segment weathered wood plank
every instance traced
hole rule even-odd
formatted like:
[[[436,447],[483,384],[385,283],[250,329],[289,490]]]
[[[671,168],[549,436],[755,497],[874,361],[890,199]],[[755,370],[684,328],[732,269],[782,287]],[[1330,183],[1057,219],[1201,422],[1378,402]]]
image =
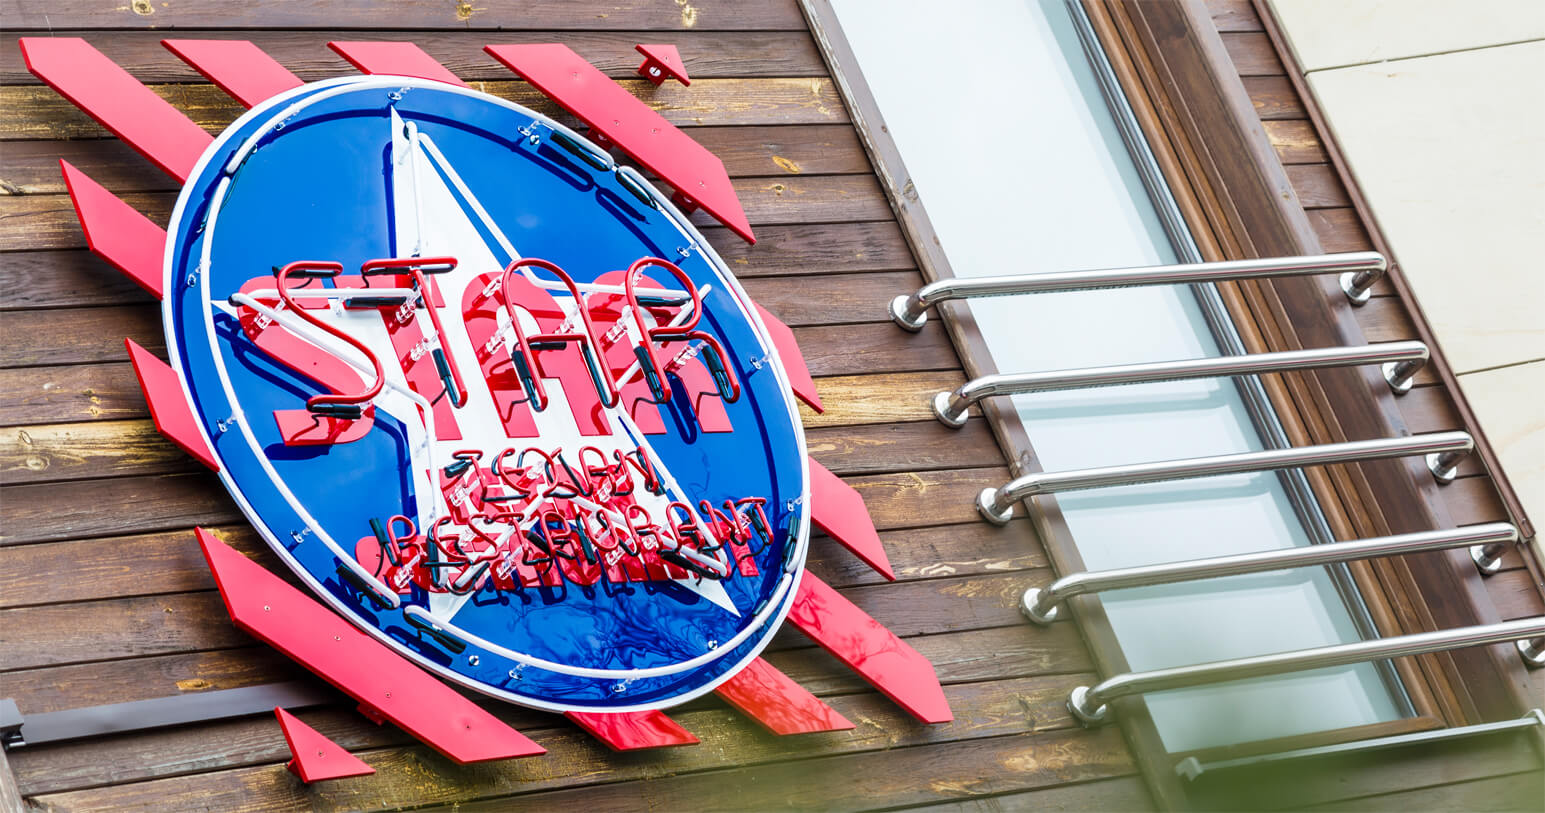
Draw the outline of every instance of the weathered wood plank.
[[[975,797],[905,808],[916,813],[1000,813],[1017,810],[1060,811],[1094,810],[1132,813],[1156,809],[1142,779],[1138,777],[1125,777],[1116,779],[1099,780],[999,795]]]
[[[159,305],[147,303],[139,305],[15,311],[0,320],[0,368],[108,362],[125,358],[124,337],[158,353],[165,347]],[[922,277],[913,271],[778,278],[749,278],[742,283],[751,298],[793,328],[849,326],[861,324],[890,325],[885,305],[899,293],[914,290],[922,285]],[[912,336],[890,326],[889,330],[875,330],[868,344],[871,351],[891,346],[901,351],[914,343]],[[825,336],[811,336],[812,341],[842,336],[829,330]],[[926,351],[930,341],[915,342]]]
[[[915,271],[808,277],[787,277],[748,279],[742,284],[754,300],[791,326],[825,325],[890,322],[887,306],[897,295],[914,291],[924,284],[922,276]],[[892,331],[892,342],[904,346],[909,338],[897,329]]]
[[[10,766],[7,754],[4,750],[0,750],[0,809],[12,813],[20,813],[30,807],[24,801],[13,772]]]
[[[1286,121],[1263,121],[1262,125],[1281,163],[1285,165],[1316,163],[1327,163],[1329,159],[1323,145],[1310,122],[1303,120],[1288,120]]]
[[[10,426],[67,421],[114,420],[147,417],[148,412],[130,364],[126,361],[121,363],[14,369],[0,369],[0,424]]]
[[[0,642],[0,661],[7,670],[207,649],[236,647],[252,643],[250,638],[233,626],[216,591],[135,597],[99,602],[42,605],[0,611],[7,634]]]
[[[0,368],[0,426],[10,427],[49,423],[143,418],[149,415],[129,362],[9,369]],[[801,416],[806,428],[934,419],[926,400],[941,390],[952,389],[964,382],[959,372],[923,372],[891,375],[851,375],[816,378],[816,387],[826,401],[826,411],[820,414],[801,406]]]
[[[827,410],[819,415],[801,405],[801,417],[806,429],[827,426],[935,420],[929,405],[932,397],[940,391],[951,390],[965,382],[960,372],[930,372],[902,375],[866,375],[844,376],[817,379],[816,384]],[[843,394],[840,398],[827,395],[839,391]],[[973,406],[973,414],[979,414]]]
[[[749,5],[699,0],[695,3],[648,2],[609,5],[602,14],[590,0],[551,0],[534,7],[501,5],[475,6],[470,2],[447,3],[436,0],[401,0],[386,6],[370,0],[339,0],[283,3],[273,7],[226,3],[221,0],[178,0],[174,3],[134,2],[119,5],[80,0],[47,3],[42,0],[8,0],[6,27],[12,31],[32,29],[56,32],[71,29],[262,29],[277,28],[334,29],[344,20],[353,29],[545,30],[628,29],[679,31],[744,30],[807,30],[796,2],[777,0]]]
[[[510,71],[482,51],[483,45],[563,42],[608,75],[620,79],[633,79],[642,59],[634,49],[635,43],[650,42],[659,35],[642,31],[383,31],[366,33],[356,30],[258,30],[221,33],[214,38],[249,40],[306,82],[358,73],[354,67],[325,46],[331,40],[412,41],[464,81],[511,79]],[[782,77],[825,77],[825,65],[809,34],[803,30],[730,32],[689,30],[671,35],[693,80],[715,78]],[[206,79],[159,44],[165,32],[117,30],[73,31],[139,80],[148,83],[205,83]],[[36,84],[40,81],[26,70],[18,49],[0,49],[0,84]],[[340,15],[333,22],[346,22]]]
[[[27,606],[211,590],[214,585],[191,529],[86,540],[73,540],[0,547],[0,609]],[[882,532],[881,536],[899,581],[1015,571],[1046,566],[1044,556],[1025,526],[1003,530],[980,522]],[[807,566],[829,583],[838,587],[883,583],[880,577],[822,534],[814,534]],[[234,523],[209,528],[220,538],[277,572],[286,570],[252,528]]]
[[[1408,312],[1402,302],[1392,297],[1372,299],[1365,305],[1355,310],[1359,325],[1370,342],[1414,340],[1419,337]]]
[[[403,744],[402,737],[390,727],[370,726],[357,716],[330,710],[304,711],[301,716],[344,746],[361,753],[379,769],[367,792],[416,804],[465,798],[467,787],[486,788],[487,795],[559,788],[604,774],[615,779],[658,779],[666,775],[756,764],[793,757],[872,752],[928,742],[964,742],[1026,731],[1025,708],[1041,709],[1030,726],[1042,737],[1053,737],[1073,726],[1054,698],[1071,687],[1073,675],[945,687],[957,720],[948,726],[926,727],[907,722],[894,705],[872,693],[829,698],[842,714],[862,723],[854,731],[781,739],[760,733],[742,717],[716,706],[679,713],[676,718],[710,745],[619,758],[557,718],[544,715],[524,730],[551,752],[540,759],[458,767],[421,747]],[[335,783],[346,794],[329,800],[297,783],[263,779],[287,756],[272,721],[256,719],[206,727],[225,746],[219,755],[234,771],[153,781],[144,798],[177,806],[176,798],[190,799],[200,785],[207,787],[208,803],[223,810],[233,803],[260,806],[248,809],[287,809],[294,798],[308,809],[336,805],[370,809],[381,805]],[[28,788],[84,783],[108,773],[113,781],[165,772],[164,764],[211,763],[210,755],[199,760],[187,740],[162,734],[129,738],[96,765],[49,766],[46,751],[34,751],[18,775]],[[531,713],[504,707],[494,713],[529,722]],[[46,799],[67,808],[90,803],[76,794],[74,799]]]
[[[799,125],[791,126],[694,127],[691,136],[722,160],[730,177],[841,174],[866,174],[872,171],[853,127],[846,125]],[[170,176],[152,167],[127,145],[115,139],[90,139],[74,141],[17,141],[0,150],[0,190],[5,194],[61,194],[67,192],[59,167],[59,159],[66,160],[115,193],[173,191],[179,188]]]
[[[0,545],[6,545],[185,528],[197,524],[237,522],[240,516],[216,479],[205,473],[111,478],[82,481],[63,487],[48,482],[6,486],[0,515],[5,521],[5,534],[0,537]],[[918,527],[951,522],[970,522],[974,517],[969,498],[984,486],[1002,484],[1008,477],[1002,468],[980,468],[954,472],[897,472],[847,478],[865,497],[878,528]]]
[[[0,671],[186,652],[248,645],[252,639],[234,627],[216,590],[198,592],[20,607],[0,611],[6,634],[0,641]],[[1052,580],[1044,570],[1021,572],[846,587],[841,593],[903,638],[1023,624],[1017,602],[1026,587]],[[949,615],[938,611],[942,603],[950,607]]]
[[[9,313],[0,323],[0,368],[25,367],[118,361],[127,358],[124,342],[125,337],[162,355],[165,343],[158,304],[147,303],[139,305],[81,308],[62,310],[26,310]]]
[[[1436,432],[1463,429],[1463,422],[1456,409],[1453,398],[1444,388],[1438,386],[1416,387],[1396,401],[1408,427],[1413,433]]]
[[[6,429],[0,436],[0,485],[49,482],[60,483],[90,478],[175,473],[195,471],[200,464],[161,436],[148,419],[91,423],[51,424]]]
[[[933,728],[911,724],[872,694],[832,699],[839,713],[865,722],[855,731],[779,740],[759,733],[735,714],[716,710],[682,714],[679,721],[707,742],[736,742],[738,747],[672,749],[631,760],[620,759],[571,728],[529,732],[551,753],[540,759],[459,767],[421,747],[362,752],[377,774],[364,780],[345,780],[308,788],[296,783],[278,764],[37,797],[36,802],[64,809],[145,804],[175,808],[203,805],[226,810],[293,810],[378,808],[453,802],[562,788],[602,773],[611,781],[646,780],[633,789],[633,805],[647,798],[668,809],[689,809],[733,790],[738,807],[820,807],[923,801],[1131,774],[1132,766],[1115,729],[1092,732],[1064,729],[1024,734],[1023,708],[1049,705],[1055,691],[994,691],[1001,683],[982,687],[946,687],[957,721]],[[964,785],[917,783],[914,776],[972,777]],[[628,801],[621,798],[587,802],[608,810]],[[981,778],[984,763],[1002,767]],[[907,778],[901,783],[884,784],[886,776]],[[511,802],[500,798],[493,807],[507,810]],[[836,754],[829,761],[810,758]],[[1044,682],[1062,688],[1054,678]]]
[[[1258,116],[1263,120],[1290,120],[1307,118],[1307,112],[1290,81],[1285,76],[1261,76],[1257,77],[1244,77],[1242,81]]]
[[[3,523],[0,546],[183,529],[193,525],[234,523],[241,516],[218,479],[209,473],[110,478],[82,481],[63,487],[48,483],[13,485],[0,490],[0,519]],[[850,477],[845,480],[861,492],[877,528],[888,529],[971,522],[977,518],[971,501],[980,489],[1008,482],[1007,470],[999,466],[942,472],[901,472]]]
[[[696,79],[688,89],[672,83],[656,89],[643,79],[621,80],[620,84],[677,126],[730,125],[829,124],[848,122],[846,111],[831,80],[822,78]],[[108,132],[45,85],[13,85],[0,88],[0,141],[54,139],[105,138]],[[149,86],[211,133],[218,133],[245,111],[239,104],[213,85],[159,84]],[[504,98],[570,124],[574,120],[554,103],[522,81],[502,80],[471,83],[476,89]]]
[[[1328,253],[1373,250],[1374,247],[1366,229],[1354,209],[1350,208],[1314,209],[1307,212],[1309,221],[1323,250]]]
[[[914,336],[897,337],[898,330],[893,324],[882,323],[794,328],[794,334],[811,373],[817,377],[848,374],[950,370],[960,369],[959,359],[942,328],[932,332],[926,330]]]
[[[77,480],[199,471],[199,464],[157,432],[150,420],[39,425],[6,429],[0,435],[0,485],[35,483],[65,484]],[[840,475],[964,468],[980,465],[998,454],[995,442],[985,426],[974,420],[958,431],[933,421],[820,428],[807,431],[808,449],[819,462]]]
[[[1537,810],[1545,796],[1545,773],[1536,770],[1501,776],[1334,802],[1308,807],[1303,810],[1330,813],[1358,811],[1365,813],[1408,813],[1412,811],[1467,811],[1471,813]]]
[[[1263,31],[1263,26],[1250,0],[1207,0],[1207,5],[1212,22],[1219,32],[1246,32]]]
[[[0,675],[0,683],[24,712],[33,713],[140,700],[304,678],[306,671],[266,645],[230,648],[5,672]],[[943,683],[980,682],[1032,675],[1086,671],[1092,667],[1074,625],[1057,625],[1042,631],[1022,627],[1001,627],[913,638],[910,643],[930,661]],[[823,695],[866,691],[867,684],[860,677],[815,646],[787,647],[780,642],[763,654],[771,663],[811,691]],[[502,706],[487,699],[488,708]]]
[[[1240,77],[1253,76],[1276,76],[1285,75],[1285,69],[1268,36],[1262,32],[1222,32],[1220,36]]]
[[[1300,164],[1286,167],[1287,175],[1299,199],[1301,205],[1307,210],[1351,206],[1347,191],[1331,166],[1324,164]]]
[[[843,221],[854,222],[892,219],[889,204],[873,175],[804,175],[798,176],[737,178],[732,182],[753,226]],[[85,242],[69,195],[0,196],[0,243],[12,251],[83,247]],[[165,228],[177,196],[172,192],[130,193],[119,197]],[[693,221],[703,227],[715,222],[703,212],[692,214]]]
[[[0,642],[0,672],[82,662],[244,646],[252,640],[232,626],[218,592],[211,591],[145,596],[61,604],[48,604],[0,610],[0,623],[8,632]],[[1051,576],[1043,569],[991,575],[978,575],[846,587],[843,594],[900,636],[932,635],[993,627],[1022,626],[1017,599],[1027,587],[1048,582]],[[949,606],[949,613],[938,612],[941,605]]]
[[[241,519],[240,512],[212,473],[202,473],[112,478],[84,481],[62,487],[47,483],[8,486],[0,490],[0,546],[61,539],[82,538],[186,528],[196,525],[233,523]]]
[[[662,809],[690,809],[695,803],[745,805],[754,808],[780,808],[858,811],[998,794],[1036,787],[1124,775],[1132,771],[1120,741],[1110,742],[1113,730],[1064,737],[1055,747],[1031,734],[953,744],[936,744],[887,752],[737,769],[712,775],[689,774],[618,784],[597,785],[516,797],[521,802],[566,808],[595,807],[620,811],[654,811]],[[506,798],[440,807],[435,810],[497,811],[506,809],[514,799]],[[921,783],[919,777],[949,777]]]
[[[1485,476],[1461,477],[1443,487],[1441,494],[1452,520],[1458,525],[1505,521],[1509,517],[1491,479]]]
[[[1524,569],[1499,573],[1488,578],[1486,582],[1487,591],[1503,619],[1508,620],[1545,615],[1545,601],[1541,600],[1540,592],[1528,570]]]
[[[756,244],[751,246],[721,227],[700,230],[739,279],[795,274],[810,276],[825,274],[905,270],[913,267],[913,259],[894,221],[865,223],[824,223],[758,227]],[[0,301],[0,310],[153,302],[149,295],[90,253],[80,249],[4,253],[0,258],[0,289],[7,293]],[[79,242],[78,226],[74,237]]]

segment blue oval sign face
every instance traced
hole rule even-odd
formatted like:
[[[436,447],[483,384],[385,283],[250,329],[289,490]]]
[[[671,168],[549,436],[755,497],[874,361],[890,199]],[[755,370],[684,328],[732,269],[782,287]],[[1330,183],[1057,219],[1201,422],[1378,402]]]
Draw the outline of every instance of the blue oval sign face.
[[[743,667],[765,646],[788,610],[805,557],[809,525],[804,439],[784,372],[749,300],[698,231],[638,175],[556,122],[493,97],[428,81],[367,76],[306,85],[249,111],[213,144],[181,193],[169,233],[164,307],[169,352],[234,498],[283,560],[332,607],[418,663],[461,684],[519,703],[552,710],[619,711],[669,706],[705,692]]]

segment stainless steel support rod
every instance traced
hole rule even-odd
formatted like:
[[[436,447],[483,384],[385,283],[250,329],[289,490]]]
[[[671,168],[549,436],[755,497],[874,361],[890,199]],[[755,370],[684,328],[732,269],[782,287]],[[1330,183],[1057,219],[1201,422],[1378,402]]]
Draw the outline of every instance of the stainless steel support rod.
[[[1102,571],[1075,573],[1061,578],[1044,588],[1032,588],[1023,593],[1021,611],[1033,622],[1044,625],[1060,619],[1062,602],[1075,596],[1106,591],[1322,565],[1365,559],[1463,547],[1502,547],[1519,540],[1518,531],[1509,523],[1490,523],[1452,529],[1428,531],[1168,563]]]
[[[1024,475],[997,489],[987,487],[977,497],[977,510],[988,521],[1001,525],[1009,521],[1014,505],[1026,497],[1060,492],[1230,474],[1392,458],[1421,454],[1427,456],[1428,467],[1439,480],[1450,479],[1459,459],[1473,450],[1473,439],[1465,432],[1444,432],[1394,438],[1367,440],[1205,457],[1054,472],[1036,472]]]
[[[1067,706],[1084,725],[1097,725],[1109,719],[1108,702],[1122,697],[1308,670],[1492,644],[1539,639],[1545,635],[1545,616],[1500,623],[1429,632],[1187,666],[1117,675],[1091,687],[1081,686],[1073,690]]]
[[[910,331],[920,330],[926,321],[927,310],[942,302],[959,299],[1168,284],[1184,284],[1334,273],[1342,274],[1343,287],[1355,303],[1387,271],[1387,260],[1375,251],[1314,256],[1271,258],[1116,269],[1098,269],[1004,276],[947,279],[930,283],[911,295],[898,296],[890,305],[890,314],[898,325]]]
[[[1224,377],[1375,364],[1382,364],[1384,377],[1397,395],[1409,390],[1413,376],[1429,359],[1429,349],[1421,342],[1405,341],[1348,347],[1322,348],[1039,372],[989,375],[969,381],[954,391],[937,393],[932,403],[934,414],[946,425],[957,428],[965,424],[970,406],[985,398],[1043,391],[1086,388],[1202,378]]]

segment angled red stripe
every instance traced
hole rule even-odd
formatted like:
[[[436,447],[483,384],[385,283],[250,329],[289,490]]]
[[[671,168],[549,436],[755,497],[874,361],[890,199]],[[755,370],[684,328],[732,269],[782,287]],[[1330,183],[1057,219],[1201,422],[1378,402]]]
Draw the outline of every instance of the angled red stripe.
[[[542,754],[545,750],[469,700],[379,643],[328,609],[200,528],[197,536],[231,616],[238,627],[264,641],[359,701],[363,712],[373,719],[387,719],[459,764]]]
[[[164,436],[212,470],[219,471],[221,466],[215,459],[204,432],[190,410],[177,374],[170,366],[130,339],[125,339],[125,344],[157,430]]]
[[[677,47],[669,44],[637,44],[634,49],[646,58],[636,72],[657,87],[669,79],[677,80],[684,86],[690,86],[690,80]]]
[[[720,697],[776,735],[789,735],[854,729],[854,725],[835,710],[763,659],[757,658],[729,680],[719,685],[715,690]]]
[[[925,723],[942,723],[954,719],[931,663],[914,649],[807,570],[802,575],[799,591],[792,605],[788,618],[813,640],[857,672],[880,691]]]
[[[565,716],[615,751],[629,751],[662,747],[692,745],[697,744],[699,740],[662,712],[651,710],[641,712],[597,713],[566,712]]]
[[[158,299],[163,298],[163,255],[166,239],[165,231],[136,210],[76,168],[61,159],[60,165],[70,196],[90,249]]]
[[[784,323],[758,304],[757,311],[767,331],[787,375],[794,395],[818,413],[825,412],[821,402],[807,364],[791,329]]]
[[[226,40],[161,40],[164,46],[246,107],[250,108],[275,95],[302,85],[301,80],[250,41]]]
[[[814,522],[831,537],[846,547],[872,568],[891,581],[895,576],[880,538],[860,493],[810,457],[811,516]]]
[[[339,778],[375,774],[374,769],[316,730],[277,706],[274,710],[292,757],[285,767],[306,783]]]
[[[19,41],[28,70],[180,182],[184,182],[213,138],[190,119],[81,38],[24,37]]]
[[[329,47],[364,73],[395,75],[427,79],[463,86],[467,85],[417,45],[410,42],[382,42],[335,41],[327,43]]]
[[[677,190],[676,201],[688,211],[700,207],[748,242],[755,243],[751,228],[721,160],[566,46],[561,44],[536,44],[528,45],[488,45],[484,50],[591,127],[592,138],[614,144]]]

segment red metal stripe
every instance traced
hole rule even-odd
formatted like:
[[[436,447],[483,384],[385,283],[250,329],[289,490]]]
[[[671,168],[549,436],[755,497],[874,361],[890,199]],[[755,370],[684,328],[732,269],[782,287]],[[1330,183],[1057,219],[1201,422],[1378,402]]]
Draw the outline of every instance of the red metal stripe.
[[[784,323],[758,304],[757,311],[767,331],[787,375],[794,395],[818,413],[825,412],[802,352],[791,329]]]
[[[675,200],[688,211],[700,207],[748,242],[755,243],[751,228],[721,160],[563,44],[534,44],[530,45],[488,45],[484,50],[590,126],[592,139],[615,145],[676,190]]]
[[[130,339],[125,339],[125,344],[157,430],[164,436],[212,470],[219,471],[221,467],[214,457],[205,433],[193,415],[185,397],[181,383],[176,373],[170,366]]]
[[[374,774],[375,769],[348,752],[344,748],[281,708],[276,707],[274,711],[293,758],[285,766],[304,782],[309,783],[331,779]]]
[[[427,79],[463,86],[467,85],[417,45],[410,42],[384,42],[335,41],[327,43],[329,47],[364,73],[396,75]]]
[[[358,700],[369,718],[389,720],[459,764],[542,754],[545,750],[466,698],[388,649],[328,609],[200,528],[196,533],[229,612],[238,627],[264,641]]]
[[[81,38],[25,37],[19,41],[28,70],[180,182],[184,182],[213,138],[190,119]]]
[[[914,649],[807,570],[802,575],[799,591],[792,605],[788,618],[814,641],[856,671],[875,687],[924,723],[943,723],[954,718],[931,663]]]
[[[643,712],[603,713],[566,712],[565,716],[612,749],[619,752],[654,748],[697,744],[699,740],[662,712],[652,710]]]
[[[301,80],[250,41],[226,40],[161,40],[164,46],[246,107],[250,108],[275,95],[302,85]]]
[[[741,671],[714,690],[720,697],[776,735],[789,735],[854,729],[854,725],[835,710],[763,659],[757,658]]]
[[[158,299],[163,298],[163,255],[166,239],[165,231],[136,210],[61,158],[60,165],[70,196],[90,249]]]
[[[872,568],[891,581],[895,576],[880,538],[860,494],[815,460],[809,458],[812,521],[835,540],[842,544]]]

